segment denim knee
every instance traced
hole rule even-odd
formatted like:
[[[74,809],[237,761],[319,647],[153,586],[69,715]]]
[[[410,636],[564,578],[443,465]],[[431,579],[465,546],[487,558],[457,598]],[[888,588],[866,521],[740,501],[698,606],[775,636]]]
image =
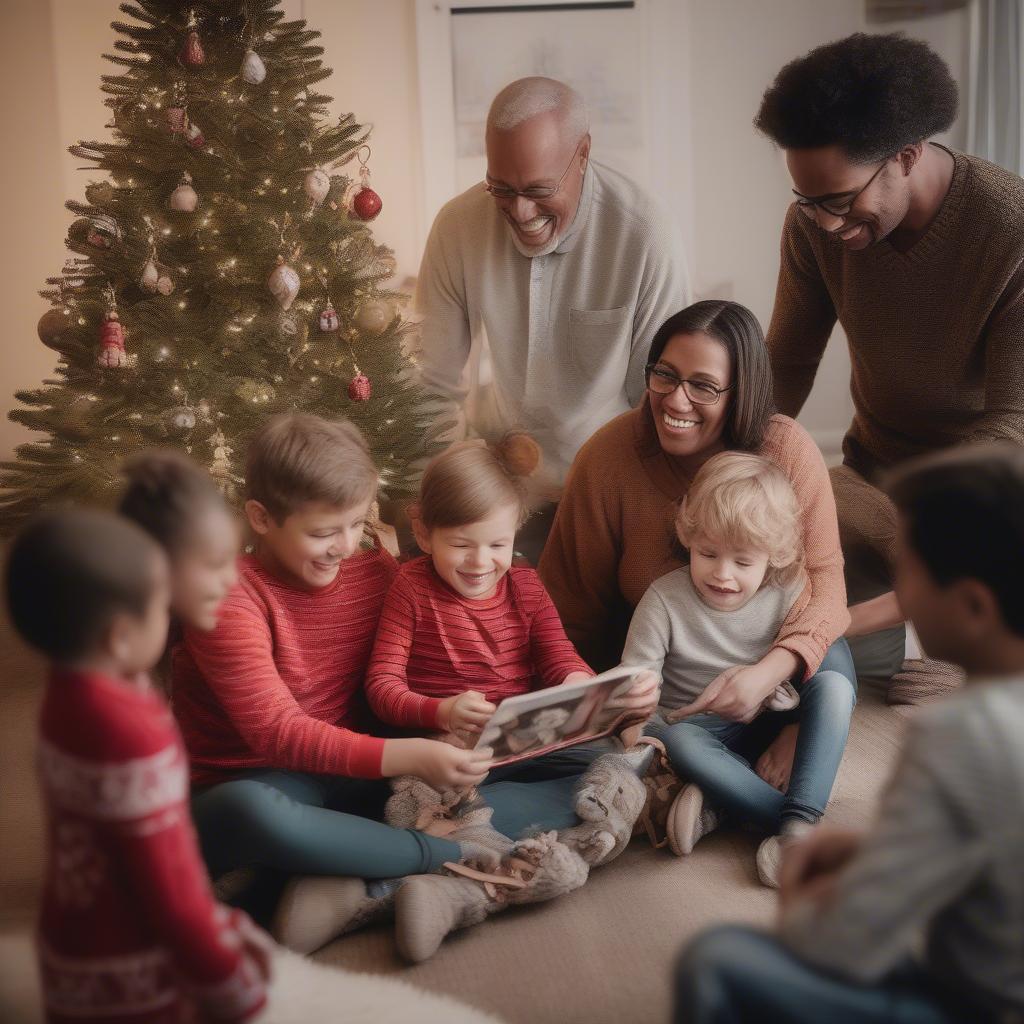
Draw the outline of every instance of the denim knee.
[[[830,670],[821,670],[804,683],[800,691],[801,703],[812,700],[825,702],[838,714],[851,715],[857,699],[855,682],[841,672]]]
[[[704,727],[687,722],[680,722],[669,726],[659,737],[665,745],[671,761],[677,770],[684,771],[705,763],[708,751],[720,744]]]

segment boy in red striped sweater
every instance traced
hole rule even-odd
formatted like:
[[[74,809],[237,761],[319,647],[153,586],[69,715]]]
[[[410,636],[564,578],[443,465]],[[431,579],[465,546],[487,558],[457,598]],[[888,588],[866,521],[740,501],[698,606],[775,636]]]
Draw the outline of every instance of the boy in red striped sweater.
[[[188,815],[186,755],[169,709],[143,676],[158,661],[166,641],[170,592],[168,566],[162,551],[135,525],[105,513],[79,511],[41,516],[12,545],[6,579],[9,610],[17,632],[54,661],[40,716],[39,773],[48,816],[47,864],[38,940],[43,993],[49,1022],[118,1021],[127,1024],[177,1024],[186,1020],[241,1021],[254,1017],[264,1005],[270,944],[240,912],[218,906],[213,899]]]
[[[379,477],[361,433],[351,424],[295,413],[275,417],[252,440],[247,455],[245,512],[256,539],[256,552],[239,560],[240,581],[223,604],[216,627],[207,632],[189,628],[173,662],[174,705],[191,757],[194,818],[212,876],[241,867],[268,869],[272,875],[299,876],[284,890],[272,931],[285,944],[306,953],[390,905],[402,877],[442,871],[447,862],[473,861],[496,866],[512,844],[487,825],[457,828],[444,837],[389,826],[378,820],[390,790],[380,779],[414,774],[437,788],[468,788],[483,780],[489,766],[485,755],[426,738],[381,738],[367,734],[369,717],[361,691],[381,608],[398,567],[380,544],[361,548]]]

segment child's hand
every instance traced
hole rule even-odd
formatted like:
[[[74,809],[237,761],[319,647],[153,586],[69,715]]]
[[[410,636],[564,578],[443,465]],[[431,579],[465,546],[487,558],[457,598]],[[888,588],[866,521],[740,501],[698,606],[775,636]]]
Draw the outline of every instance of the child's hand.
[[[479,734],[497,708],[479,692],[470,690],[442,701],[438,709],[438,722],[441,728],[464,737]]]
[[[386,741],[381,772],[387,777],[406,774],[418,776],[436,789],[470,788],[482,782],[490,769],[492,752],[489,748],[465,750],[440,741],[424,739],[398,739]]]
[[[646,721],[656,708],[660,697],[661,677],[651,670],[642,670],[633,676],[630,687],[625,693],[609,701],[606,707],[627,711],[627,721]]]

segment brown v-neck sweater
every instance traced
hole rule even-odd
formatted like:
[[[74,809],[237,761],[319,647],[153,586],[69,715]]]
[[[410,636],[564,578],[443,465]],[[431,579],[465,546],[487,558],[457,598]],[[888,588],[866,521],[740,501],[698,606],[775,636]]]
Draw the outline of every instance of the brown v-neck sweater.
[[[576,456],[538,569],[570,638],[587,662],[598,671],[618,663],[632,612],[649,586],[658,578],[681,566],[673,523],[678,504],[692,483],[680,462],[662,450],[647,398],[639,407],[612,420],[591,437]],[[808,582],[784,621],[775,644],[797,653],[809,675],[816,671],[828,647],[845,631],[849,621],[834,498],[822,455],[805,429],[788,417],[772,416],[758,454],[777,464],[790,480],[801,508]]]
[[[847,252],[839,238],[822,230],[792,206],[785,221],[775,307],[767,337],[774,371],[776,403],[781,412],[796,417],[806,400],[832,328],[838,319],[848,338],[855,417],[844,441],[845,460],[866,478],[913,455],[970,440],[1002,439],[1024,444],[1024,180],[991,163],[953,151],[955,167],[949,191],[927,232],[904,254],[886,239],[860,252]]]

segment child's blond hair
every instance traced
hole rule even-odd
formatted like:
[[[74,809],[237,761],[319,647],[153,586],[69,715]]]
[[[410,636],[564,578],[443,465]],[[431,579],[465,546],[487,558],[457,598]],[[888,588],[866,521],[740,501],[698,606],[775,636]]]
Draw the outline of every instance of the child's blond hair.
[[[379,481],[379,475],[364,437],[355,425],[345,420],[329,421],[314,415],[294,412],[281,414],[268,421],[253,437],[247,449],[246,476],[246,496],[262,504],[277,523],[281,523],[304,504],[318,501],[349,510],[375,497]]]
[[[770,558],[764,584],[786,585],[799,577],[804,561],[801,510],[789,480],[777,466],[762,457],[747,453],[728,451],[716,455],[707,461],[697,473],[676,517],[676,530],[681,543],[688,549],[697,537],[703,536],[723,544],[766,552]]]
[[[529,499],[525,479],[535,467],[539,458],[539,450],[532,438],[520,432],[507,434],[496,446],[480,440],[468,440],[454,444],[431,460],[422,478],[418,506],[419,519],[426,530],[463,526],[485,519],[501,506],[514,505],[518,510],[517,528],[529,516]]]

